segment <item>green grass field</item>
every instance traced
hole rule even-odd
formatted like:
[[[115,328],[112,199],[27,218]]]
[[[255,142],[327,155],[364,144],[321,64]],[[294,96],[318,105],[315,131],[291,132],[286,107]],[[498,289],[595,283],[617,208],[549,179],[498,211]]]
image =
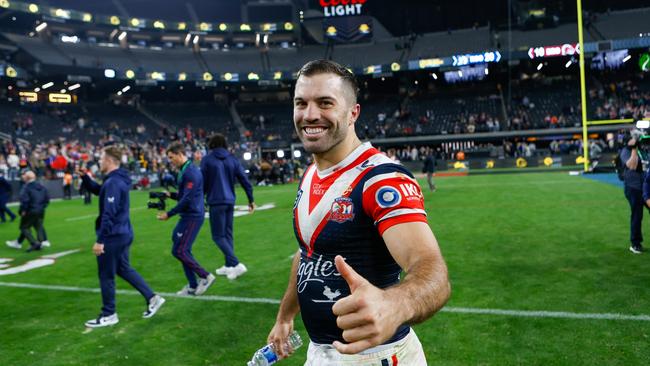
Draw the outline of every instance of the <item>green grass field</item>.
[[[563,318],[514,312],[503,315],[466,313],[462,308],[576,313],[650,315],[650,254],[634,255],[628,251],[628,207],[621,188],[563,173],[470,176],[438,179],[438,192],[424,192],[430,222],[448,264],[453,293],[446,310],[415,328],[423,344],[430,365],[647,365],[650,361],[650,316],[621,320]],[[41,252],[27,253],[6,247],[3,241],[16,238],[18,224],[0,224],[0,258],[14,258],[14,267],[45,254],[75,249],[82,251],[58,259],[54,265],[12,275],[0,276],[0,365],[243,365],[264,342],[277,312],[277,304],[170,297],[158,315],[148,320],[140,318],[145,304],[139,295],[117,294],[119,325],[86,333],[83,322],[97,315],[101,304],[99,293],[11,287],[7,283],[68,286],[86,289],[98,288],[97,265],[90,249],[94,241],[93,227],[97,198],[91,206],[83,206],[80,200],[53,203],[47,213],[46,226],[52,247]],[[295,185],[256,188],[257,204],[274,203],[276,208],[235,219],[235,244],[238,257],[250,268],[247,274],[232,283],[221,276],[206,295],[279,299],[285,290],[290,266],[289,256],[297,249],[291,222]],[[132,263],[157,292],[175,292],[185,285],[180,263],[170,255],[172,229],[176,221],[158,222],[153,212],[138,208],[130,215],[137,235],[131,251]],[[194,255],[210,271],[223,264],[223,256],[211,240],[207,223],[194,246]],[[280,366],[303,365],[306,347],[302,347],[292,358],[279,362]],[[132,208],[144,207],[146,193],[132,193]],[[300,318],[296,320],[296,329],[307,338]],[[118,280],[118,289],[132,290],[124,281]]]

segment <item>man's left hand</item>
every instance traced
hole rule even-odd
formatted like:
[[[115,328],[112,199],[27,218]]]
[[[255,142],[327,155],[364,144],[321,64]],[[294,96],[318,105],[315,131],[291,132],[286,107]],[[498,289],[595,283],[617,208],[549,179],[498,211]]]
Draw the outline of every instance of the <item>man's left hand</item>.
[[[169,219],[169,217],[167,213],[165,212],[161,212],[160,214],[159,212],[157,216],[158,220],[165,221]]]
[[[104,244],[96,243],[95,243],[92,248],[93,252],[96,256],[99,256],[104,253]]]
[[[355,354],[367,349],[381,344],[391,337],[400,325],[400,316],[397,316],[400,310],[387,295],[385,291],[374,286],[347,264],[341,256],[336,256],[335,261],[337,270],[350,286],[351,295],[337,301],[332,308],[333,313],[337,316],[337,326],[343,330],[343,338],[349,343],[347,344],[336,341],[332,345],[342,354]]]

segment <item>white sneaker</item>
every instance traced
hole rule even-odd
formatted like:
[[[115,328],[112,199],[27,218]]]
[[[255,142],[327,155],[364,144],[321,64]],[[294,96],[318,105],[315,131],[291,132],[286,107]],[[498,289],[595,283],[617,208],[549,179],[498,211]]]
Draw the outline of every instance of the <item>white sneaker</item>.
[[[196,290],[195,288],[191,288],[189,285],[185,285],[180,291],[176,292],[177,295],[186,296],[191,296],[195,295]]]
[[[208,289],[214,282],[216,279],[215,275],[210,274],[205,278],[200,278],[198,281],[198,285],[195,292],[195,295],[199,296],[205,293]]]
[[[16,240],[8,240],[10,241],[6,241],[6,245],[11,248],[17,249],[21,249],[22,247],[22,245]]]
[[[41,242],[41,246],[44,247],[49,247],[51,246],[50,242],[46,240],[46,241]]]
[[[638,246],[635,246],[633,245],[629,247],[629,249],[632,253],[637,254],[642,254],[643,250],[642,247]]]
[[[85,322],[85,326],[91,328],[96,328],[110,326],[117,324],[119,321],[117,314],[118,313],[114,313],[114,314],[108,316],[104,316],[100,315],[98,318],[89,320]]]
[[[233,268],[230,273],[227,274],[227,278],[230,280],[233,280],[247,272],[247,268],[246,267],[243,263],[239,263],[237,266],[233,267]]]
[[[153,317],[165,302],[166,300],[162,297],[161,296],[156,294],[149,301],[149,303],[145,312],[143,312],[143,318],[149,318]]]
[[[224,265],[224,266],[221,267],[215,270],[215,272],[217,275],[221,275],[226,276],[231,272],[234,267],[228,267]]]

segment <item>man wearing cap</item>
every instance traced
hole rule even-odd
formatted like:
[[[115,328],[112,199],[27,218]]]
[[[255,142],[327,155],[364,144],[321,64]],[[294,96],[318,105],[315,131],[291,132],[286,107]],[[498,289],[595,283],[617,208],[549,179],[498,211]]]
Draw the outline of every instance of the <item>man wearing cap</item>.
[[[22,179],[25,183],[20,192],[20,205],[19,212],[21,217],[20,228],[20,237],[16,240],[6,242],[7,246],[17,249],[21,249],[23,239],[27,239],[31,245],[26,252],[39,250],[43,247],[47,247],[51,245],[46,239],[46,233],[43,226],[46,207],[49,205],[49,195],[45,187],[36,181],[36,176],[34,172],[30,170],[25,170],[22,175]],[[32,235],[31,228],[34,227],[37,233],[37,239]]]

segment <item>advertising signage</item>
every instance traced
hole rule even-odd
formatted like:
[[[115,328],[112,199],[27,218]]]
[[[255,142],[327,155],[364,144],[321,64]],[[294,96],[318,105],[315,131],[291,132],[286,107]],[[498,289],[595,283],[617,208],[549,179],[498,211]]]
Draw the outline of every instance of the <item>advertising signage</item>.
[[[501,58],[501,55],[499,51],[492,51],[488,52],[473,54],[468,54],[456,55],[452,56],[452,66],[462,66],[474,64],[487,63],[499,62]]]
[[[529,48],[528,53],[529,58],[532,59],[548,57],[567,56],[572,56],[579,53],[579,44],[562,44],[564,45],[549,46],[533,47]]]
[[[365,4],[367,0],[319,0],[319,3],[323,10],[325,17],[342,16],[355,16],[362,15],[363,9],[363,4]]]

